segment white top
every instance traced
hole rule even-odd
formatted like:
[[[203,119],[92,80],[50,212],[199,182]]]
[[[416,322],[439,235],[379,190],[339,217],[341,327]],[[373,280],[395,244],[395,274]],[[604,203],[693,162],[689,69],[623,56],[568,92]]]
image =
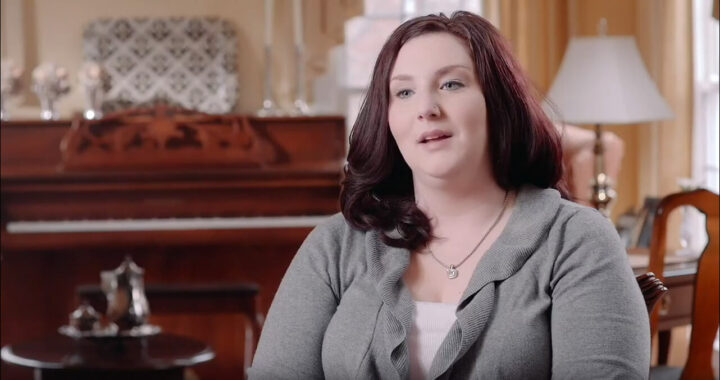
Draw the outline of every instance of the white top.
[[[410,379],[415,380],[426,379],[434,357],[437,351],[456,319],[455,311],[458,305],[452,304],[415,301],[416,313],[409,339],[410,371]]]

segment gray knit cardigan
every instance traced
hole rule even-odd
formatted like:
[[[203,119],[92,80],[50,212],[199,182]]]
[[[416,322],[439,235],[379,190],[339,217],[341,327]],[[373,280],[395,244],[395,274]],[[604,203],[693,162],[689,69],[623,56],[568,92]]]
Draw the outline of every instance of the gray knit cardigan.
[[[519,194],[510,220],[500,236],[479,262],[456,310],[457,319],[435,355],[428,376],[434,379],[647,379],[650,360],[649,322],[643,299],[618,236],[610,222],[595,210],[563,200],[555,190],[525,187]],[[376,231],[364,232],[353,229],[339,213],[316,228],[308,237],[293,260],[272,303],[249,374],[250,379],[406,379],[409,375],[408,337],[415,312],[413,300],[402,279],[409,264],[410,251],[384,245]]]

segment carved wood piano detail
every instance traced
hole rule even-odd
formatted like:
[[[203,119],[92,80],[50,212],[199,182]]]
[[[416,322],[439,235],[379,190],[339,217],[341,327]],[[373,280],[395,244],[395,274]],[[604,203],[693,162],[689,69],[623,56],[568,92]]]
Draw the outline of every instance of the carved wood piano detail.
[[[133,168],[139,170],[169,167],[180,165],[187,166],[217,165],[224,166],[257,167],[266,166],[288,158],[281,151],[281,147],[259,132],[249,121],[247,116],[239,115],[224,116],[199,114],[182,109],[159,106],[152,109],[131,110],[112,115],[100,120],[74,119],[60,146],[63,155],[62,168],[66,170],[91,169],[124,169]]]
[[[98,284],[100,271],[115,268],[128,253],[146,270],[145,280],[148,285],[258,284],[259,310],[265,314],[287,266],[308,232],[325,218],[339,210],[337,201],[346,143],[343,117],[258,118],[244,115],[207,115],[171,108],[158,107],[115,114],[101,120],[11,121],[0,124],[0,160],[2,220],[1,245],[0,344],[5,345],[56,333],[58,327],[67,323],[68,314],[77,306],[75,288],[82,284]],[[231,315],[187,316],[166,319],[155,315],[153,322],[172,332],[202,339],[212,345],[217,354],[216,360],[194,369],[201,378],[238,378],[243,369],[243,320]],[[21,369],[2,364],[2,378],[30,376]]]

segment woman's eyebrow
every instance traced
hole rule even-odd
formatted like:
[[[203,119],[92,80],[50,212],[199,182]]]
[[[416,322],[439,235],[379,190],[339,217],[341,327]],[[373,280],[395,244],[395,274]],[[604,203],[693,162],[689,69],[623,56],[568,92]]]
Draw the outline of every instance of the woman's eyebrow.
[[[439,69],[435,72],[435,76],[441,76],[453,70],[460,68],[465,70],[472,71],[473,70],[465,65],[457,64],[445,66]],[[413,76],[405,74],[394,75],[390,80],[391,82],[395,80],[411,80]]]
[[[469,67],[464,65],[457,64],[455,65],[449,65],[442,68],[436,71],[436,76],[441,76],[447,73],[456,69],[464,69],[469,71],[472,72],[472,68]]]

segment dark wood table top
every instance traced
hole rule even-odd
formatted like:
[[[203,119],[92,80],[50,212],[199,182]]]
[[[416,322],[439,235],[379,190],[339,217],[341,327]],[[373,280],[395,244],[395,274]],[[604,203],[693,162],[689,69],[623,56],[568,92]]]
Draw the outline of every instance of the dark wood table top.
[[[665,257],[664,277],[694,276],[697,269],[697,258],[698,254],[681,255],[674,251],[669,251]],[[635,274],[638,275],[647,272],[649,257],[649,250],[645,248],[633,248],[628,250],[628,259]]]
[[[2,360],[21,366],[43,369],[69,369],[110,371],[114,370],[137,371],[164,370],[191,366],[211,360],[216,356],[213,351],[207,344],[190,338],[167,334],[160,334],[143,338],[127,337],[97,338],[73,338],[59,334],[40,339],[2,347]]]

